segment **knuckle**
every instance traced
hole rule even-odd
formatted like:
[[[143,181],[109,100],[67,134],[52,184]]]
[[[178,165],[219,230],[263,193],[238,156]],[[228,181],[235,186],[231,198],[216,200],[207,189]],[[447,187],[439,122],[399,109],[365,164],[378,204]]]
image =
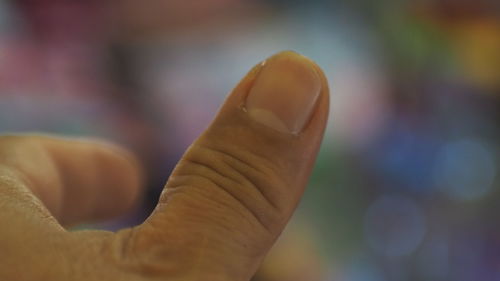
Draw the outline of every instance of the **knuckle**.
[[[218,148],[198,144],[192,146],[181,161],[169,183],[173,186],[187,186],[196,188],[219,204],[225,205],[240,215],[247,217],[264,228],[267,232],[275,233],[277,229],[281,227],[287,219],[283,210],[279,191],[285,184],[269,161],[250,152],[241,149],[228,147]]]

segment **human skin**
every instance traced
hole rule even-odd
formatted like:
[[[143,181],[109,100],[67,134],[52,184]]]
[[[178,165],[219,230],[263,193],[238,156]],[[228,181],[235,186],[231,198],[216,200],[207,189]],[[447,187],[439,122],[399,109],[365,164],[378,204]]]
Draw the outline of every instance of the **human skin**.
[[[329,101],[328,86],[324,75],[316,64],[294,52],[282,52],[253,68],[240,82],[228,97],[210,126],[189,148],[179,162],[166,184],[156,209],[143,224],[116,232],[98,231],[67,231],[64,226],[113,217],[123,213],[132,206],[140,193],[141,185],[141,169],[133,155],[123,148],[97,140],[69,139],[38,135],[0,136],[0,280],[32,281],[37,280],[83,280],[87,281],[118,280],[130,281],[163,280],[180,280],[237,281],[250,279],[290,218],[305,188],[321,142],[327,118]]]

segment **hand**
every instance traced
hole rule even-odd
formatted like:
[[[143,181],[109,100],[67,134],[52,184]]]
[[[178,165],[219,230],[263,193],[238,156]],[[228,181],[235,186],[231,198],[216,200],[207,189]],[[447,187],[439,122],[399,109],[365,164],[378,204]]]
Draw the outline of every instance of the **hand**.
[[[185,280],[228,281],[249,280],[291,216],[307,183],[323,134],[328,113],[328,87],[324,75],[317,65],[300,55],[290,52],[283,52],[254,67],[230,94],[212,124],[191,146],[179,162],[167,183],[154,212],[142,225],[112,233],[104,231],[83,231],[69,232],[60,226],[116,216],[132,205],[140,190],[140,168],[130,153],[119,147],[98,141],[61,139],[45,136],[0,136],[0,280],[34,281],[43,280],[83,280],[87,281],[120,280]]]

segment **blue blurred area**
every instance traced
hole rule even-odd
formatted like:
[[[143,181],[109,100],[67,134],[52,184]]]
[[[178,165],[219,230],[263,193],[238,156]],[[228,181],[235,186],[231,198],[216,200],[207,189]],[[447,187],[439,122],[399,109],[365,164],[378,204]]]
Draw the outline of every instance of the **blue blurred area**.
[[[258,280],[280,281],[317,280],[352,281],[422,281],[500,281],[499,153],[500,57],[500,6],[494,1],[451,0],[413,1],[247,1],[243,0],[177,1],[88,1],[78,2],[66,0],[46,1],[19,0],[0,2],[0,133],[33,131],[105,137],[129,146],[139,155],[150,173],[149,187],[144,206],[135,216],[103,226],[112,229],[139,222],[152,208],[170,171],[185,148],[208,124],[226,94],[251,67],[269,55],[284,49],[296,50],[312,58],[322,66],[331,84],[331,118],[316,169],[296,218],[296,224],[312,233],[300,235],[298,240],[311,240],[318,251],[304,253],[303,260],[314,260],[324,276],[292,275],[279,279],[280,274],[262,273]]]

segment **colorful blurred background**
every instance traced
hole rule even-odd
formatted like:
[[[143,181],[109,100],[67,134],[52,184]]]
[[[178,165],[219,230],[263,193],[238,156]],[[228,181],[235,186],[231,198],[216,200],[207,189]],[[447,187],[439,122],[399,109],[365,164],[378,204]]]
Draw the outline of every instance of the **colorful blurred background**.
[[[121,219],[92,226],[111,230],[138,223],[150,212],[169,173],[184,150],[208,124],[226,94],[251,67],[264,58],[283,49],[295,50],[317,61],[325,71],[332,87],[331,119],[315,172],[297,214],[256,277],[254,281],[500,281],[500,117],[500,2],[495,0],[259,0],[153,0],[149,1],[111,0],[2,0],[0,4],[0,133],[35,132],[104,137],[131,147],[141,158],[149,173],[148,188],[141,207]]]

